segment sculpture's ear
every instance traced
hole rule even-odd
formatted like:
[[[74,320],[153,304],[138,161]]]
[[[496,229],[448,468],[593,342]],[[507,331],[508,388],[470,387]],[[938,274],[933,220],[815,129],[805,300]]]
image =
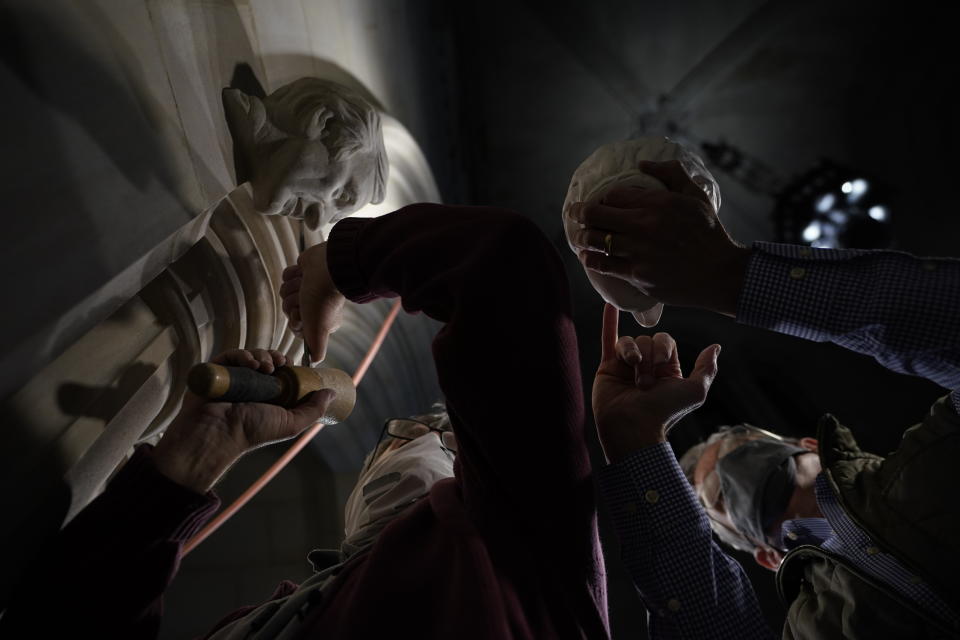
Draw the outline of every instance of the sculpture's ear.
[[[254,139],[266,122],[266,111],[261,100],[255,96],[248,95],[237,89],[225,88],[222,92],[222,98],[226,119],[231,133],[235,140],[239,137],[241,141],[246,142]]]
[[[769,547],[755,547],[753,554],[756,562],[763,567],[773,571],[777,571],[783,559],[783,553]]]
[[[256,142],[262,135],[266,122],[266,110],[261,100],[255,96],[248,95],[238,89],[226,88],[221,92],[227,126],[233,142],[234,166],[237,182],[241,183],[252,179],[254,171],[253,158]]]
[[[320,106],[312,113],[308,120],[304,129],[304,133],[307,138],[312,140],[320,137],[325,129],[327,121],[334,116],[334,112],[324,106]]]

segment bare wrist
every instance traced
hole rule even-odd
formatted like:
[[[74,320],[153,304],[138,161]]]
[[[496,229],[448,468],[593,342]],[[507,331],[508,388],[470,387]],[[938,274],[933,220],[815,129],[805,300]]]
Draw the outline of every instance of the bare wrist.
[[[172,426],[156,446],[152,456],[153,462],[158,471],[174,482],[201,494],[208,492],[240,456],[233,453],[229,449],[198,435],[192,436]]]
[[[652,446],[666,442],[666,434],[664,429],[637,430],[635,426],[634,428],[618,433],[605,432],[599,428],[601,443],[605,456],[610,464],[615,464],[620,462],[637,451]]]
[[[706,307],[715,312],[732,317],[736,316],[737,306],[752,252],[750,248],[739,246],[734,246],[726,258],[717,265],[717,275],[713,289],[716,294],[716,299]]]

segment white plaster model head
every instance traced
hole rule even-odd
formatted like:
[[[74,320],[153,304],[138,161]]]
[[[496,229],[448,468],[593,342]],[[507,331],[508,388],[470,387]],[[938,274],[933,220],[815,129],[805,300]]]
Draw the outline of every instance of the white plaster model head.
[[[666,189],[660,181],[640,171],[639,166],[640,161],[660,161],[678,160],[692,180],[703,189],[717,210],[721,207],[719,186],[704,164],[700,157],[685,147],[664,137],[645,137],[604,145],[591,154],[574,172],[563,206],[562,217],[566,236],[572,250],[579,255],[579,251],[571,242],[572,234],[583,227],[568,216],[571,205],[576,202],[592,203],[598,201],[614,187],[630,186],[648,189]],[[619,278],[601,275],[586,269],[587,277],[603,299],[622,310],[630,312],[641,326],[651,327],[656,325],[662,313],[663,305],[647,295],[643,290]]]
[[[338,221],[370,203],[378,203],[384,200],[388,167],[379,112],[357,93],[337,83],[313,78],[302,78],[280,88],[262,100],[236,89],[224,89],[223,100],[228,124],[240,157],[249,171],[255,209],[266,215],[285,215],[302,219],[311,230]]]

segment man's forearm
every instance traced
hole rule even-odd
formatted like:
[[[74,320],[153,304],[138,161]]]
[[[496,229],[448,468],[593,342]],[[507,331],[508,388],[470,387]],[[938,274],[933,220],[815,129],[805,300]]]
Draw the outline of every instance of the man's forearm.
[[[356,303],[399,294],[407,311],[421,311],[446,324],[433,343],[439,381],[460,440],[458,481],[462,484],[466,502],[493,526],[505,519],[491,520],[493,512],[513,511],[512,533],[545,536],[547,546],[589,550],[595,513],[584,434],[582,389],[566,274],[554,246],[535,225],[518,214],[494,208],[438,206],[423,203],[371,220],[346,219],[333,228],[327,247],[329,270],[338,289]]]
[[[632,454],[643,449],[668,442],[663,429],[655,430],[650,429],[646,430],[634,428],[605,428],[598,424],[598,433],[605,456],[610,464],[616,464],[621,462]]]
[[[0,622],[0,637],[105,637],[145,638],[154,637],[159,627],[162,593],[175,574],[181,545],[199,530],[219,506],[219,500],[213,494],[202,495],[170,480],[156,469],[149,445],[140,448],[110,483],[105,491],[75,517],[57,536],[42,557],[38,558]],[[50,602],[57,602],[55,615],[51,615]]]
[[[714,544],[706,515],[698,504],[668,443],[639,450],[620,464],[601,469],[599,475],[601,493],[611,512],[621,545],[623,561],[651,614],[651,636],[690,639],[767,639],[773,636],[764,621],[751,585],[739,565]]]
[[[737,311],[738,322],[816,341],[831,341],[851,350],[873,356],[878,362],[894,371],[925,377],[948,389],[960,389],[960,323],[955,322],[960,313],[960,259],[922,259],[903,253],[886,251],[828,250],[756,242]]]
[[[752,252],[747,248],[740,247],[730,251],[721,262],[716,265],[716,270],[711,279],[709,288],[704,293],[703,307],[730,317],[736,317],[738,302],[742,292],[746,275]]]

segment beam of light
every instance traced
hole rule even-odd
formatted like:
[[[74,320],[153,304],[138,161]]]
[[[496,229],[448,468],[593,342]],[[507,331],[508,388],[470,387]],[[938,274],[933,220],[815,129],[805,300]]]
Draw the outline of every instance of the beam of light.
[[[820,238],[822,230],[819,222],[813,221],[803,230],[802,235],[803,239],[807,242],[812,242]]]
[[[867,191],[869,187],[869,183],[864,179],[858,178],[849,183],[851,185],[851,189],[848,195],[848,200],[851,202],[855,202],[861,198]]]
[[[828,212],[835,204],[836,198],[833,193],[826,193],[817,200],[815,207],[819,212],[824,213]]]
[[[834,210],[829,213],[828,217],[833,224],[841,225],[846,223],[850,215],[846,212],[841,210]]]

